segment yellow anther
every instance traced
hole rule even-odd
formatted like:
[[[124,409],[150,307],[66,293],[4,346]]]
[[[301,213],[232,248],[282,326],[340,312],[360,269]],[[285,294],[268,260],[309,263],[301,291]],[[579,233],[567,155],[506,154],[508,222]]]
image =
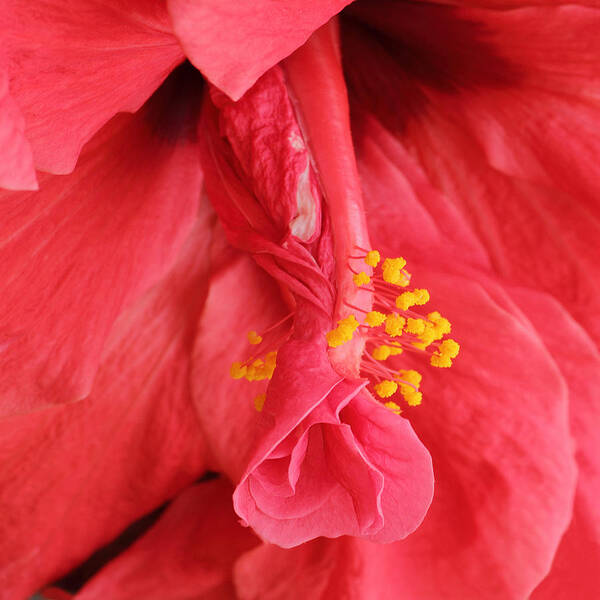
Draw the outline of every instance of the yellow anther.
[[[404,324],[405,326],[406,320],[402,317],[395,313],[393,313],[386,316],[385,332],[392,337],[398,337],[402,335]]]
[[[424,333],[426,328],[424,319],[418,319],[408,318],[406,325],[405,331],[416,335],[420,335]]]
[[[265,357],[265,365],[270,368],[273,367],[273,369],[276,365],[276,363],[277,351],[272,351],[268,353],[267,353]]]
[[[411,275],[409,273],[401,272],[399,276],[398,280],[396,283],[397,286],[403,287],[407,287],[410,283],[410,279]]]
[[[335,329],[330,331],[326,334],[326,338],[330,347],[337,347],[352,339],[354,331],[359,327],[359,323],[354,315],[350,315],[347,317],[338,321],[338,325]]]
[[[249,381],[259,381],[267,378],[265,372],[264,366],[264,361],[261,359],[256,359],[247,368],[246,379]]]
[[[358,273],[353,275],[353,280],[356,286],[360,287],[360,286],[364,285],[369,284],[371,280],[369,276],[364,272],[363,272]]]
[[[401,379],[407,383],[414,385],[414,386],[418,388],[422,380],[422,375],[418,371],[410,369],[412,370],[399,370],[398,375]]]
[[[411,389],[412,390],[403,393],[403,397],[409,406],[417,406],[421,404],[422,400],[422,393]]]
[[[357,320],[355,316],[352,314],[347,317],[339,321],[338,322],[338,326],[350,328],[349,329],[353,332],[358,328],[360,324]]]
[[[253,330],[248,332],[247,336],[248,340],[251,345],[257,345],[261,343],[263,339],[256,331]]]
[[[428,289],[416,289],[412,292],[415,297],[415,305],[423,305],[430,301],[430,295]]]
[[[397,297],[395,302],[397,307],[402,310],[405,311],[417,303],[417,299],[414,293],[408,291],[404,292]]]
[[[459,353],[460,349],[460,345],[454,340],[449,338],[441,342],[438,350],[441,355],[446,356],[450,358],[455,358]]]
[[[378,395],[383,398],[387,398],[391,396],[396,392],[398,388],[398,384],[396,382],[389,380],[383,380],[375,385],[375,390]]]
[[[385,270],[396,270],[401,271],[406,265],[406,260],[402,257],[397,258],[385,258],[382,268]]]
[[[434,324],[434,330],[436,335],[436,339],[441,339],[441,337],[451,331],[451,325],[449,321],[441,315],[438,311],[435,311],[427,314],[427,319]]]
[[[372,353],[373,358],[377,360],[386,360],[391,354],[391,347],[386,345],[382,345],[375,348]]]
[[[389,346],[390,354],[390,356],[395,356],[403,353],[403,348],[398,346]]]
[[[443,355],[436,352],[431,356],[430,361],[430,365],[441,368],[447,368],[452,366],[452,360],[449,356]]]
[[[365,263],[373,268],[377,266],[381,259],[380,254],[377,250],[373,250],[368,252],[364,260]]]
[[[366,314],[365,323],[371,327],[376,327],[381,325],[386,320],[386,316],[382,313],[377,311],[371,311]]]
[[[254,399],[254,408],[259,412],[261,412],[264,406],[264,404],[266,399],[266,395],[267,394],[263,393],[262,394],[258,394]]]
[[[343,344],[348,340],[346,336],[336,328],[336,329],[330,331],[326,334],[326,338],[329,346],[334,348],[339,346]]]
[[[443,335],[447,334],[451,332],[451,326],[450,322],[446,319],[442,317],[434,323],[434,330],[436,337],[435,339],[442,339]]]
[[[234,362],[231,366],[230,370],[230,374],[233,379],[240,379],[246,376],[247,371],[247,367],[239,362]]]
[[[396,403],[392,401],[387,401],[389,402],[384,403],[384,406],[390,410],[392,412],[396,414],[401,414],[402,410]]]
[[[425,329],[423,333],[418,336],[420,341],[411,343],[413,346],[420,349],[425,349],[434,341],[439,338],[437,337],[434,325],[428,322],[425,322]]]

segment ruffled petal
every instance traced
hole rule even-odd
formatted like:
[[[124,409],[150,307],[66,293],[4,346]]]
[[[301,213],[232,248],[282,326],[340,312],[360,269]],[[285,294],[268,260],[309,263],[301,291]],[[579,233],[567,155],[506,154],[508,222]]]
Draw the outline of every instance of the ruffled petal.
[[[170,31],[167,13],[162,2],[137,0],[126,4],[113,0],[100,3],[88,0],[75,3],[64,0],[6,0],[3,5],[0,21],[0,38],[8,56],[11,93],[26,121],[25,133],[32,147],[36,167],[44,171],[64,174],[72,171],[82,147],[103,124],[119,111],[136,111],[183,58],[181,48]],[[5,152],[13,153],[11,148],[0,144],[0,164],[5,162]],[[20,117],[14,112],[14,127],[18,129]],[[31,180],[24,180],[25,189],[29,189]],[[21,168],[29,166],[23,161]]]
[[[249,529],[240,527],[231,507],[231,485],[221,480],[215,480],[194,485],[182,492],[173,502],[150,531],[103,569],[75,596],[75,600],[130,600],[135,598],[147,600],[222,599],[235,599],[232,583],[232,566],[238,556],[260,543]]]
[[[131,522],[148,513],[189,484],[201,474],[205,463],[203,441],[189,393],[189,362],[196,320],[206,294],[206,253],[208,249],[207,222],[203,219],[193,230],[175,267],[164,280],[119,317],[108,340],[103,362],[89,398],[81,402],[5,419],[0,424],[0,444],[3,461],[0,490],[0,510],[3,516],[0,526],[0,587],[7,598],[26,598],[37,589],[64,574],[84,560],[90,553],[112,539]]]
[[[0,269],[3,288],[0,322],[0,388],[1,396],[0,413],[22,412],[53,403],[78,400],[88,395],[106,337],[113,322],[124,307],[157,281],[173,262],[195,219],[200,192],[201,174],[193,140],[194,104],[198,100],[193,86],[185,88],[189,104],[174,104],[182,84],[178,72],[140,113],[134,116],[119,116],[97,135],[87,148],[75,173],[65,177],[45,175],[40,176],[41,190],[35,193],[4,193],[0,198],[2,263]]]
[[[224,91],[234,100],[238,100],[260,76],[304,43],[312,32],[349,4],[351,0],[324,0],[308,5],[302,0],[289,0],[284,3],[274,0],[257,0],[250,4],[240,3],[225,4],[217,0],[168,0],[168,6],[174,28],[189,59],[215,85]]]
[[[237,513],[265,539],[284,547],[291,547],[319,536],[355,535],[385,541],[401,539],[413,531],[423,519],[432,497],[433,479],[429,456],[406,421],[397,418],[360,390],[367,382],[343,380],[331,367],[322,343],[292,340],[279,349],[277,370],[269,387],[254,455],[234,494],[234,506]]]

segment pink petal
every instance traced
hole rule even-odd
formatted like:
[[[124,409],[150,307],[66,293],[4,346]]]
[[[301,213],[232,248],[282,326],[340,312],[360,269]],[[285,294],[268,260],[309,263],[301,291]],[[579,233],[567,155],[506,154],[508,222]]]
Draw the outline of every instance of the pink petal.
[[[0,147],[2,151],[0,162],[0,188],[37,190],[37,183],[30,145],[24,136],[25,122],[9,92],[8,75],[0,67]]]
[[[131,522],[154,509],[198,477],[204,466],[204,445],[189,393],[189,361],[196,320],[206,293],[206,281],[209,217],[204,217],[193,230],[176,265],[169,275],[120,317],[113,329],[90,397],[84,401],[5,419],[0,424],[0,452],[4,457],[0,490],[0,510],[3,516],[0,532],[0,585],[6,598],[26,598],[37,589],[64,574],[84,560],[91,552],[109,541]]]
[[[574,322],[557,302],[545,296],[520,289],[515,292],[517,301],[541,334],[548,348],[564,375],[569,388],[569,410],[572,433],[575,439],[578,479],[572,521],[562,540],[555,557],[549,574],[532,595],[532,600],[570,600],[574,598],[594,598],[600,596],[600,580],[598,576],[600,565],[600,515],[598,509],[598,499],[600,495],[600,445],[597,432],[597,425],[600,421],[600,355],[597,348],[582,328]]]
[[[265,539],[284,547],[290,547],[319,536],[356,535],[386,541],[402,539],[419,525],[431,501],[433,483],[429,456],[406,421],[397,418],[366,395],[357,394],[366,382],[343,380],[331,367],[322,343],[291,340],[278,352],[278,365],[269,388],[262,426],[254,455],[234,494],[234,506],[237,513]]]
[[[206,598],[209,593],[220,599],[235,597],[231,583],[231,569],[238,556],[260,543],[250,530],[240,527],[231,508],[231,486],[220,479],[191,486],[179,495],[167,509],[155,526],[131,547],[104,568],[75,596],[75,600],[131,600],[138,597],[147,600],[182,600],[192,598]]]
[[[2,262],[0,276],[4,283],[0,324],[1,365],[0,369],[1,413],[21,412],[52,403],[82,399],[89,392],[106,337],[113,322],[124,307],[156,282],[173,262],[193,223],[197,210],[201,177],[195,147],[188,134],[193,115],[188,107],[179,107],[180,123],[170,122],[175,79],[136,116],[120,116],[110,123],[88,146],[75,173],[66,177],[44,175],[40,178],[41,190],[36,193],[4,193],[0,198],[2,217]]]
[[[456,211],[443,207],[443,197],[431,188],[401,146],[378,128],[365,126],[357,139],[359,163],[365,186],[365,203],[374,246],[386,254],[404,253],[410,261],[415,285],[429,288],[435,306],[452,321],[454,334],[463,348],[451,371],[442,372],[429,368],[423,379],[424,404],[408,411],[411,424],[432,455],[436,482],[435,498],[422,526],[402,543],[372,548],[368,569],[379,598],[395,598],[393,590],[401,589],[411,597],[436,600],[477,597],[503,600],[525,598],[546,573],[571,515],[575,476],[567,412],[568,397],[564,380],[533,328],[500,286],[484,274],[481,249],[463,224],[448,237],[442,235],[448,217],[461,224]],[[379,185],[383,176],[389,185]],[[418,263],[421,252],[426,263]],[[423,197],[423,205],[414,204]],[[399,231],[403,244],[398,245]]]
[[[318,535],[338,535],[355,532],[368,536],[380,530],[397,539],[412,531],[422,519],[431,498],[432,479],[429,457],[406,422],[365,399],[348,411],[348,418],[357,428],[356,434],[338,413],[364,384],[360,382],[345,382],[330,366],[322,343],[290,342],[279,350],[277,368],[269,389],[267,403],[259,415],[252,406],[252,398],[266,389],[265,384],[231,380],[228,375],[230,363],[244,358],[250,351],[243,332],[275,323],[285,312],[272,281],[245,259],[219,272],[212,281],[195,349],[194,391],[200,420],[206,433],[216,468],[224,469],[234,481],[242,480],[235,495],[237,511],[261,535],[287,547]],[[387,428],[387,432],[373,440],[365,426]],[[400,478],[397,482],[388,481],[382,497],[382,480],[384,476]],[[256,511],[257,498],[268,511],[263,515]],[[232,324],[239,334],[232,336]],[[398,505],[388,507],[394,499]]]
[[[284,3],[274,0],[258,0],[250,4],[238,3],[225,4],[217,0],[167,0],[174,29],[189,59],[214,85],[223,90],[234,100],[238,100],[263,73],[287,56],[306,41],[310,34],[348,4],[352,0],[325,0],[307,5],[303,0],[289,0]]]
[[[33,149],[35,164],[39,169],[56,173],[68,173],[72,171],[82,147],[103,124],[119,111],[136,111],[183,58],[182,52],[170,29],[165,8],[159,0],[128,2],[126,6],[116,0],[98,3],[91,0],[85,0],[75,3],[64,0],[6,0],[0,18],[2,43],[8,54],[11,94],[25,117],[26,135]],[[5,145],[2,151],[0,163],[5,161]],[[19,128],[19,117],[15,115],[15,127]],[[30,186],[32,176],[22,184]]]

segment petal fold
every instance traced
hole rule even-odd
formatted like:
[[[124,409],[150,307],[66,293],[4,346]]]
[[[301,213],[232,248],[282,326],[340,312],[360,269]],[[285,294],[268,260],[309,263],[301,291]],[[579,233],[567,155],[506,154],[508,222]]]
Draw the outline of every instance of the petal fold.
[[[326,0],[308,5],[303,0],[289,0],[284,3],[274,0],[258,0],[249,5],[241,2],[224,4],[218,0],[168,0],[168,6],[174,28],[189,59],[212,83],[225,92],[234,100],[238,100],[255,82],[260,76],[303,44],[314,31],[348,4],[352,0]]]
[[[182,492],[170,505],[155,526],[131,547],[105,567],[75,596],[75,600],[130,600],[141,597],[145,600],[230,599],[236,598],[231,582],[233,562],[243,553],[260,543],[249,529],[239,527],[231,506],[230,498],[232,487],[221,479],[194,485]]]
[[[21,412],[59,402],[79,400],[88,394],[110,327],[121,311],[160,278],[174,261],[195,220],[200,191],[201,175],[192,134],[197,90],[187,89],[189,103],[179,107],[179,123],[172,119],[173,100],[181,90],[177,73],[164,89],[135,116],[122,115],[116,118],[90,142],[76,171],[68,176],[41,175],[39,193],[4,192],[0,197],[2,263],[0,270],[3,288],[0,322],[0,415]]]
[[[183,54],[170,28],[165,8],[159,0],[129,2],[126,7],[118,0],[110,0],[100,3],[89,0],[74,3],[67,0],[5,0],[0,18],[0,39],[8,57],[11,93],[25,120],[25,134],[32,148],[36,168],[53,173],[71,173],[84,143],[119,111],[137,111],[179,62],[183,61]],[[5,153],[13,150],[1,145],[0,164],[5,161]],[[20,128],[20,117],[14,114],[14,128]],[[29,189],[30,181],[24,180],[25,189]]]

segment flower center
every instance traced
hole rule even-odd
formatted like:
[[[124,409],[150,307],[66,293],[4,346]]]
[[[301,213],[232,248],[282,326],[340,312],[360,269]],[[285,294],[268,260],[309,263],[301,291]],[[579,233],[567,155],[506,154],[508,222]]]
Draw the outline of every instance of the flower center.
[[[326,334],[328,345],[332,348],[337,348],[351,341],[357,336],[363,338],[364,346],[360,367],[360,375],[369,378],[374,395],[386,401],[384,405],[398,415],[402,410],[395,400],[398,393],[409,406],[418,406],[422,401],[422,394],[419,390],[422,376],[418,371],[411,369],[395,370],[385,363],[389,358],[408,352],[428,357],[430,365],[441,368],[449,368],[460,349],[459,343],[450,338],[443,339],[451,330],[451,323],[436,310],[422,315],[417,309],[430,301],[429,290],[419,288],[402,291],[398,288],[409,288],[412,274],[405,270],[406,262],[403,258],[386,258],[382,262],[380,252],[357,247],[358,255],[349,256],[350,261],[363,260],[366,265],[365,271],[356,271],[349,265],[356,288],[371,296],[373,309],[368,311],[344,299],[345,306],[352,311],[337,322],[337,326]]]

